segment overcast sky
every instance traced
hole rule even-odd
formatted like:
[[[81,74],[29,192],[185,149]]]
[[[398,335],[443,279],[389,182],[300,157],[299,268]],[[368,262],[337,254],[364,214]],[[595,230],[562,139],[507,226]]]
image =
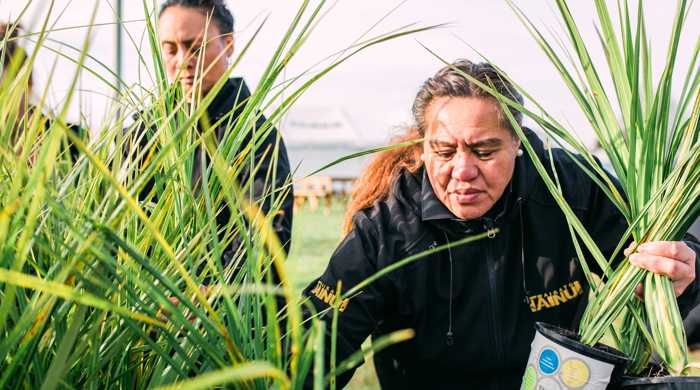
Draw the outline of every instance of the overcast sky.
[[[408,0],[376,26],[369,35],[382,33],[412,23],[422,26],[450,22],[448,27],[399,39],[363,52],[331,73],[297,103],[306,106],[339,107],[347,113],[353,125],[368,143],[383,143],[402,124],[410,121],[410,106],[421,82],[441,67],[441,63],[417,43],[422,43],[447,59],[466,58],[475,60],[479,58],[464,41],[501,66],[553,113],[576,128],[591,145],[592,135],[553,68],[504,1],[426,0]],[[288,70],[288,78],[352,43],[400,3],[394,0],[339,0],[322,21]],[[235,71],[254,87],[267,61],[301,2],[291,0],[229,0],[236,19],[236,42],[241,48],[266,15],[270,17],[252,50]],[[83,26],[89,22],[92,7],[98,5],[96,22],[109,24],[95,28],[91,40],[90,54],[114,69],[115,51],[114,0],[56,0],[51,20],[55,28]],[[657,74],[665,58],[666,46],[675,9],[674,1],[647,1],[645,5]],[[109,88],[94,76],[84,73],[81,79],[81,92],[72,106],[72,118],[77,117],[78,106],[82,104],[82,112],[94,123],[101,121],[110,94]],[[128,31],[147,55],[149,47],[144,39],[144,14],[141,0],[124,0],[124,18]],[[538,25],[562,32],[551,1],[530,1],[517,2]],[[127,83],[149,85],[149,78],[139,65],[136,47],[127,36],[125,42],[124,78]],[[572,1],[571,8],[588,42],[597,42],[593,22],[595,15],[592,1]],[[62,101],[75,67],[68,61],[58,60],[51,90],[53,104]],[[35,73],[37,89],[42,89],[57,56],[45,48],[39,52]],[[28,31],[37,31],[50,2],[33,0],[22,22]],[[688,23],[681,47],[681,70],[687,68],[689,54],[700,30],[700,23]],[[71,28],[51,33],[51,39],[80,47],[87,32],[86,28]],[[27,1],[0,0],[3,19],[16,18]],[[689,16],[689,21],[700,21],[696,6]],[[602,60],[601,52],[594,45],[597,60]],[[110,77],[107,71],[100,71],[101,76]],[[72,54],[65,46],[61,51]]]

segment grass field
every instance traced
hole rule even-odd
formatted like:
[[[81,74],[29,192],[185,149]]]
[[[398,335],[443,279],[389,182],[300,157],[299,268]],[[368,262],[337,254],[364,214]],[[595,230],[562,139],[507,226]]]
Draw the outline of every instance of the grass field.
[[[323,207],[311,212],[307,204],[295,210],[293,228],[293,245],[288,261],[288,270],[293,276],[297,290],[301,291],[309,282],[320,275],[325,268],[333,251],[341,239],[341,224],[344,211],[344,202],[337,201],[332,204],[329,213],[324,213]]]

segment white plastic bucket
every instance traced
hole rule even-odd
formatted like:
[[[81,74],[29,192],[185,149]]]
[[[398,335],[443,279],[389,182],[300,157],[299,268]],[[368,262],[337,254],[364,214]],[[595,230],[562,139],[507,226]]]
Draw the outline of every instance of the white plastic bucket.
[[[576,334],[551,325],[540,323],[535,323],[536,332],[531,346],[531,350],[521,386],[521,390],[561,390],[572,389],[605,390],[612,381],[621,375],[628,360],[622,353],[606,346],[600,345],[595,348],[582,344],[576,340]]]

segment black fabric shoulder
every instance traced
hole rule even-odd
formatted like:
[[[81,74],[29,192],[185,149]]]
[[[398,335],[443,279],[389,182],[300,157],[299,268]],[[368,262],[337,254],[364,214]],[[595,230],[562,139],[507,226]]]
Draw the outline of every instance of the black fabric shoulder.
[[[353,216],[353,230],[356,230],[370,241],[376,251],[376,265],[380,268],[400,260],[407,255],[407,247],[425,235],[426,225],[420,220],[420,207],[417,201],[420,197],[420,177],[406,171],[396,181],[391,192],[386,199],[377,201],[372,207],[361,210]]]
[[[592,188],[595,184],[581,166],[590,166],[582,156],[570,154],[559,148],[553,148],[551,153],[544,151],[540,158],[550,177],[554,180],[558,179],[561,184],[565,197],[570,207],[575,210],[586,211],[590,202],[590,196]],[[536,186],[531,190],[530,199],[539,203],[548,205],[557,206],[556,202],[550,193],[542,178],[538,177],[536,181]]]

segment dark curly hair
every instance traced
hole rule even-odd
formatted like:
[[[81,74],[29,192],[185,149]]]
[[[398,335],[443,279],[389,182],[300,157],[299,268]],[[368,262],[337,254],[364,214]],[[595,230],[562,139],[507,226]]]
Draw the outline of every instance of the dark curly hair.
[[[226,5],[223,0],[167,0],[161,4],[159,12],[159,18],[163,13],[164,11],[173,6],[178,6],[197,9],[201,11],[207,15],[211,14],[213,19],[221,33],[224,34],[233,33],[234,29],[234,17],[233,15]]]
[[[496,100],[489,92],[481,88],[478,84],[463,76],[465,73],[485,85],[492,85],[497,92],[513,101],[523,104],[523,99],[520,93],[490,63],[475,63],[465,59],[459,59],[450,65],[442,68],[435,75],[424,82],[416,96],[412,108],[413,119],[418,131],[423,137],[425,129],[425,114],[428,107],[435,97],[474,97]],[[514,131],[510,122],[499,107],[499,119],[503,127]],[[519,125],[522,121],[522,113],[509,106],[511,113]]]

